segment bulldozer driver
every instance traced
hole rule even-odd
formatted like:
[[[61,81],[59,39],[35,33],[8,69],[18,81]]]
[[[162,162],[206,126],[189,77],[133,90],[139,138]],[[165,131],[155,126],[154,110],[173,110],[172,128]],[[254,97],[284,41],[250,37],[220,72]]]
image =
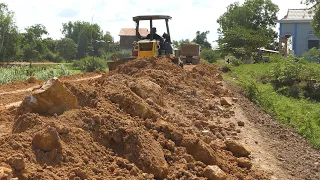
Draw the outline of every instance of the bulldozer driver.
[[[147,35],[145,39],[151,39],[151,34],[153,34],[153,39],[160,40],[158,41],[163,41],[162,37],[156,33],[157,31],[155,27],[153,27],[150,33],[150,34]]]

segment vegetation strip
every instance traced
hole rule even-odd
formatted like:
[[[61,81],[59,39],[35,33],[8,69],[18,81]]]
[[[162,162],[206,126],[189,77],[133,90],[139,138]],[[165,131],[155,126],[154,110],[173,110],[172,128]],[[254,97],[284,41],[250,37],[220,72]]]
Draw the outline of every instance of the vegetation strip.
[[[243,64],[239,66],[227,66],[232,70],[223,76],[228,79],[229,79],[236,84],[242,86],[247,95],[252,101],[256,103],[282,123],[290,126],[296,129],[300,134],[308,139],[316,149],[320,148],[320,95],[319,87],[320,77],[319,79],[320,65],[313,63],[308,63],[296,58],[291,58],[287,59],[274,57],[271,63],[247,64]]]

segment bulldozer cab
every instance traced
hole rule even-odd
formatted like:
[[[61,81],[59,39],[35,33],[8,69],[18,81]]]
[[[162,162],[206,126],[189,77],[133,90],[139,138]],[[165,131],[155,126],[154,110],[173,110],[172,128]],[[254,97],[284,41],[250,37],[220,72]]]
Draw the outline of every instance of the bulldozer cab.
[[[156,20],[164,20],[166,25],[166,30],[167,32],[162,35],[164,36],[162,36],[165,40],[167,42],[171,44],[171,41],[169,27],[168,21],[173,18],[171,16],[161,15],[147,15],[145,16],[137,16],[133,17],[133,20],[136,24],[136,39],[137,41],[142,39],[144,38],[140,35],[139,30],[140,21],[149,21],[150,29],[150,35],[148,39],[149,39],[152,41],[154,39],[155,31],[154,33],[153,21]]]
[[[136,24],[136,40],[133,46],[133,50],[132,54],[133,56],[142,57],[156,56],[169,54],[173,54],[173,50],[171,45],[172,43],[171,41],[169,27],[168,22],[171,18],[170,16],[162,15],[147,15],[145,16],[137,16],[133,17],[133,20]],[[166,31],[162,36],[158,35],[156,31],[156,27],[152,26],[154,25],[154,20],[164,20],[166,27]],[[141,20],[142,21],[148,21],[149,23],[150,29],[150,33],[145,37],[141,36],[139,32],[139,28]]]

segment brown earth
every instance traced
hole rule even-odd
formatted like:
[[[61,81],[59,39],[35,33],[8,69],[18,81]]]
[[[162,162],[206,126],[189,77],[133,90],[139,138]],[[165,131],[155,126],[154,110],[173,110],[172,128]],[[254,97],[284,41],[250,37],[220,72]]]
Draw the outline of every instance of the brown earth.
[[[31,77],[27,80],[23,81],[17,81],[6,84],[1,84],[0,87],[0,106],[15,102],[22,101],[24,97],[31,94],[33,89],[38,88],[45,82],[42,80],[38,80],[34,78],[33,81],[30,81]],[[88,72],[90,73],[78,74],[70,76],[63,76],[59,78],[60,80],[64,82],[81,81],[101,76],[104,73],[100,72]]]
[[[318,166],[317,151],[311,149],[309,145],[304,144],[304,149],[313,155],[311,159],[300,160],[299,171],[289,171],[283,163],[273,155],[278,153],[285,154],[284,146],[269,147],[281,141],[269,134],[271,126],[264,125],[273,122],[252,104],[224,82],[217,66],[203,63],[191,68],[184,70],[165,59],[148,58],[130,62],[107,74],[103,74],[101,78],[84,81],[63,81],[65,86],[77,97],[80,108],[68,110],[61,114],[48,115],[29,112],[17,114],[17,108],[12,108],[0,111],[0,126],[3,131],[0,132],[0,172],[2,167],[12,169],[13,176],[22,179],[201,179],[317,179],[319,175]],[[284,158],[287,163],[292,163],[288,167],[294,167],[297,162],[289,155]],[[298,146],[302,139],[296,139],[290,144],[300,153]],[[260,116],[264,119],[265,124],[260,126]],[[281,125],[275,125],[280,129]]]

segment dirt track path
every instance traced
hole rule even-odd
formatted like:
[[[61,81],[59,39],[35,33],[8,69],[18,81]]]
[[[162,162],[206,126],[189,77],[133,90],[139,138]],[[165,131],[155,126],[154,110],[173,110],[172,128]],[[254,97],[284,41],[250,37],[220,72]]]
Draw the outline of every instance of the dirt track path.
[[[290,129],[285,127],[277,122],[269,115],[261,110],[260,108],[245,97],[239,88],[231,84],[231,82],[225,81],[223,85],[233,92],[235,97],[239,99],[239,102],[234,104],[234,109],[236,116],[234,118],[224,120],[237,124],[238,120],[244,122],[245,126],[241,128],[241,132],[239,135],[239,142],[246,145],[250,150],[252,154],[251,156],[253,164],[258,168],[260,168],[270,173],[272,179],[277,180],[299,180],[303,179],[318,180],[320,179],[320,151],[313,149],[309,143],[297,133]],[[184,69],[190,71],[196,66],[188,66]]]
[[[301,179],[316,180],[320,179],[320,151],[313,149],[309,143],[297,133],[290,129],[285,127],[272,118],[271,116],[264,112],[256,105],[250,101],[242,94],[240,89],[234,86],[228,81],[226,85],[240,101],[235,105],[236,121],[242,120],[246,125],[241,130],[239,141],[246,145],[252,151],[252,159],[254,166],[259,167],[271,173],[272,175],[272,179],[301,180]]]

